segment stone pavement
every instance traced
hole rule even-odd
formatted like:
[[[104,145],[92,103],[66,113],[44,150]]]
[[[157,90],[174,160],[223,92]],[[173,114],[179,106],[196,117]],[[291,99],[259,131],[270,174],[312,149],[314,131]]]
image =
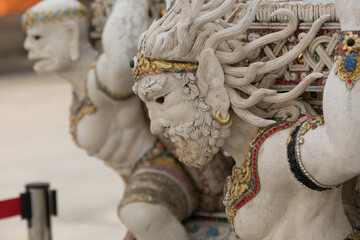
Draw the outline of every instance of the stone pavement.
[[[24,192],[24,184],[34,182],[49,182],[52,189],[58,190],[58,205],[59,217],[52,218],[53,234],[53,240],[121,240],[125,233],[125,229],[118,219],[116,213],[118,203],[123,193],[124,186],[120,177],[98,159],[87,156],[85,152],[75,146],[68,131],[68,117],[71,98],[70,85],[65,81],[51,76],[39,77],[34,74],[26,74],[24,75],[0,76],[0,200],[17,197],[20,192]],[[0,221],[0,240],[27,240],[26,221],[20,221],[20,217],[14,217]]]

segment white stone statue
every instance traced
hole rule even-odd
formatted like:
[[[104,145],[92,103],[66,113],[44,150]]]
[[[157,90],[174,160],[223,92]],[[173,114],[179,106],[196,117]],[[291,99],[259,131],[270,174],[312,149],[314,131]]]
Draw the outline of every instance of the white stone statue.
[[[118,0],[105,26],[102,38],[104,52],[100,53],[93,49],[88,38],[88,16],[85,7],[76,0],[44,0],[28,10],[23,17],[23,25],[27,35],[24,46],[29,53],[28,58],[35,61],[34,70],[40,74],[55,74],[69,81],[73,90],[73,102],[70,114],[70,128],[74,141],[89,154],[97,157],[120,174],[128,184],[119,211],[119,217],[138,240],[187,239],[187,233],[181,221],[188,217],[197,209],[212,211],[222,210],[222,188],[228,160],[222,157],[218,157],[215,164],[197,172],[187,171],[166,149],[163,143],[151,134],[140,101],[131,90],[132,78],[129,60],[137,50],[137,40],[148,25],[148,0]],[[198,195],[202,198],[199,204]]]
[[[147,26],[147,0],[139,1],[135,3],[128,1],[120,1],[113,17],[106,26],[103,36],[104,53],[100,54],[91,46],[88,37],[88,17],[85,7],[75,0],[45,0],[34,6],[25,13],[23,25],[26,30],[27,36],[24,46],[28,53],[29,59],[35,61],[34,69],[38,74],[53,73],[69,81],[72,85],[74,102],[71,111],[71,133],[76,143],[90,154],[96,156],[126,177],[130,174],[129,168],[152,144],[148,145],[143,143],[152,141],[156,138],[150,134],[142,131],[147,124],[145,120],[138,99],[131,93],[131,84],[128,80],[132,77],[128,70],[128,61],[127,56],[136,49],[136,44],[129,44],[136,40],[141,31]],[[130,148],[130,145],[136,145],[138,148]],[[142,138],[137,137],[142,132]],[[121,46],[116,49],[112,46]],[[112,134],[115,130],[117,135]],[[137,119],[136,123],[133,119]],[[88,129],[92,129],[91,133]]]
[[[338,54],[337,77],[332,70],[325,88],[324,105],[324,116],[309,116],[306,104],[297,99],[315,79],[322,77],[322,73],[311,73],[289,92],[279,93],[271,88],[276,80],[284,74],[287,66],[311,46],[322,24],[330,19],[331,15],[320,16],[313,24],[311,28],[301,39],[298,44],[278,57],[258,62],[249,61],[256,50],[270,43],[285,41],[298,27],[298,18],[291,10],[277,9],[271,17],[286,16],[289,22],[283,30],[263,36],[245,45],[236,38],[248,29],[255,19],[261,0],[251,2],[246,13],[237,24],[222,19],[232,11],[236,0],[210,1],[204,4],[204,0],[178,0],[169,5],[166,15],[153,23],[140,39],[139,49],[133,70],[135,81],[134,90],[147,105],[151,122],[151,133],[166,135],[176,144],[180,161],[195,167],[204,166],[221,147],[236,160],[232,175],[226,180],[224,202],[229,220],[241,240],[264,239],[268,240],[309,239],[359,239],[359,229],[352,229],[343,208],[341,194],[341,184],[358,175],[360,171],[358,162],[360,134],[357,130],[360,119],[360,84],[356,82],[359,77],[358,32],[339,33],[340,38]],[[359,26],[359,5],[352,1],[338,0],[338,7],[342,30],[356,30]]]

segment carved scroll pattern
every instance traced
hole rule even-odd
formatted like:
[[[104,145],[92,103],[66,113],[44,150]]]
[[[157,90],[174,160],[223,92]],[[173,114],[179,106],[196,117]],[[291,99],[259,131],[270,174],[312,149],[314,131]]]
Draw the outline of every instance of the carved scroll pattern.
[[[323,28],[319,33],[310,46],[301,54],[300,54],[296,60],[289,64],[283,76],[277,80],[276,85],[282,86],[284,90],[290,90],[310,73],[315,72],[320,72],[324,74],[323,78],[315,81],[312,86],[318,86],[320,91],[323,87],[334,63],[334,54],[337,41],[337,29],[327,29]],[[308,30],[297,30],[293,35],[286,40],[264,46],[260,51],[260,49],[255,53],[254,58],[250,61],[267,61],[281,56],[295,47],[306,34]],[[247,42],[251,41],[265,35],[278,31],[273,29],[258,29],[252,29],[247,31]]]

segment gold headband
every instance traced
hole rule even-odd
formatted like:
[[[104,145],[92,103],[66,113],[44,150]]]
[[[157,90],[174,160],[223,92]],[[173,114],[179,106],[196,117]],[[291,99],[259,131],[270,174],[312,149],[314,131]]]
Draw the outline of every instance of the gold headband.
[[[26,11],[22,16],[21,22],[24,30],[30,27],[36,26],[36,25],[40,23],[44,23],[54,21],[62,21],[65,17],[69,17],[71,18],[76,16],[79,17],[88,17],[88,14],[86,8],[83,4],[79,4],[79,6],[74,8],[67,8],[63,10],[43,12],[33,12],[30,10]]]
[[[169,60],[156,58],[152,58],[144,56],[140,51],[130,62],[130,66],[133,70],[133,75],[136,82],[145,76],[149,75],[170,72],[178,73],[191,72],[196,72],[198,68],[198,63],[196,62],[183,61],[173,60]]]

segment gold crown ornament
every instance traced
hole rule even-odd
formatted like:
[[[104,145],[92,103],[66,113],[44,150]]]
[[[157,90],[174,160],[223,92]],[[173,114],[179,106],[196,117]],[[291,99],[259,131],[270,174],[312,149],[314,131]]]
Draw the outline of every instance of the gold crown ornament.
[[[43,23],[55,21],[63,21],[64,18],[83,17],[87,18],[88,16],[87,10],[85,6],[82,4],[78,4],[80,5],[74,8],[67,8],[63,10],[53,11],[43,12],[45,11],[38,12],[34,12],[30,10],[27,11],[22,15],[21,22],[24,30],[35,26],[41,23]]]
[[[132,72],[136,82],[147,75],[171,72],[175,73],[196,72],[198,68],[198,63],[189,61],[169,60],[157,58],[153,58],[144,56],[141,52],[138,52],[137,56],[132,59],[129,64],[132,69]]]

